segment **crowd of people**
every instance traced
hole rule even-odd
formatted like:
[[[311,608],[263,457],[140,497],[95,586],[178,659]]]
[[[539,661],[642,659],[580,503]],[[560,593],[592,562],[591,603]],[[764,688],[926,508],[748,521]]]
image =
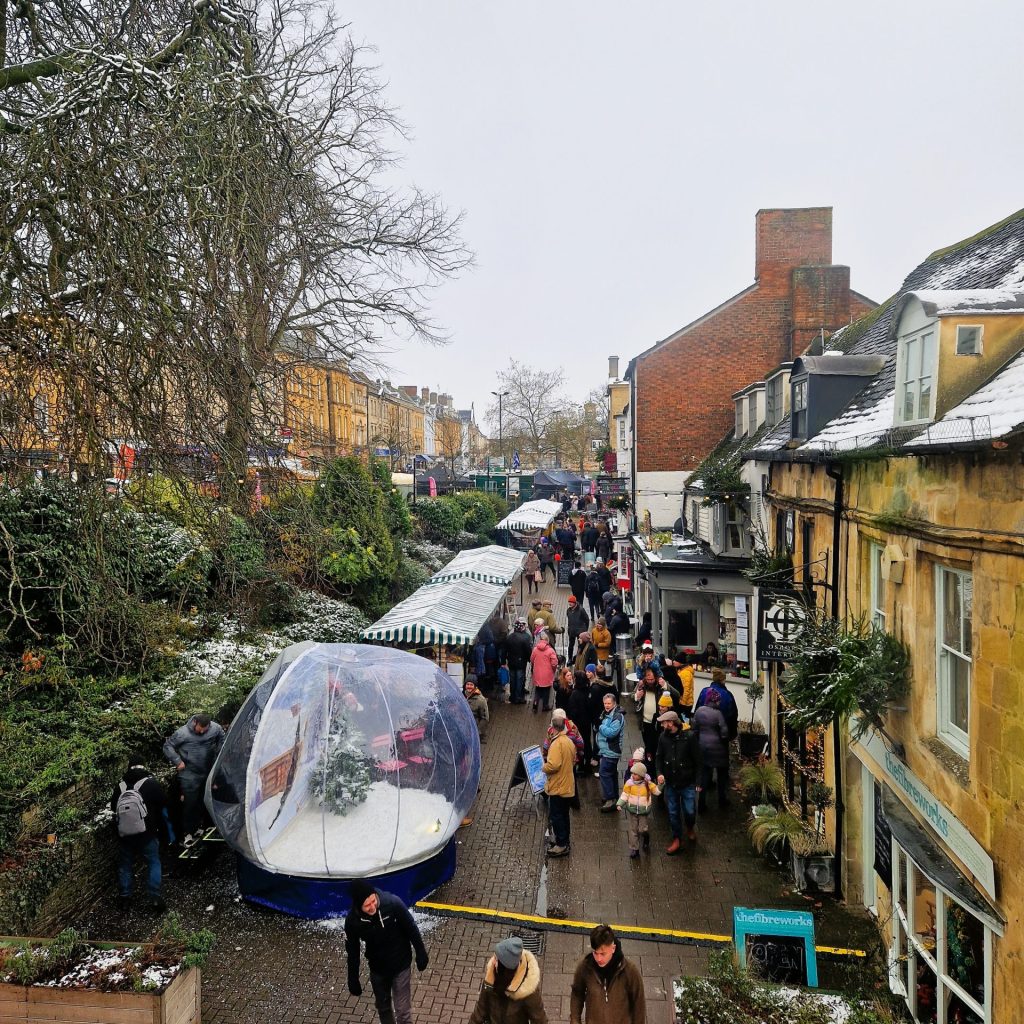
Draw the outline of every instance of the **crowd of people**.
[[[365,954],[375,1007],[382,1024],[412,1024],[412,964],[422,973],[429,966],[429,954],[415,919],[399,898],[360,878],[350,883],[351,908],[345,920],[345,933],[349,992],[356,997],[362,996],[361,961]],[[581,1024],[646,1024],[647,1018],[642,976],[638,967],[624,955],[619,938],[608,924],[599,924],[590,933],[591,952],[578,961],[570,986],[570,1022]],[[480,991],[468,1024],[549,1024],[541,988],[541,966],[536,956],[525,948],[521,936],[511,935],[498,942],[485,964]]]
[[[591,516],[584,508],[577,523],[567,497],[551,537],[540,537],[527,553],[523,572],[531,586],[526,609],[508,633],[497,616],[482,631],[474,651],[475,673],[466,680],[466,695],[485,740],[489,713],[481,685],[496,699],[551,714],[543,746],[547,801],[550,820],[548,858],[566,857],[571,853],[571,809],[580,807],[577,780],[590,772],[599,781],[601,813],[627,815],[628,857],[636,859],[651,846],[648,820],[659,797],[664,803],[672,835],[665,854],[673,857],[696,838],[697,814],[708,809],[708,796],[712,793],[720,809],[729,806],[729,748],[738,731],[738,710],[722,669],[712,667],[710,683],[695,694],[695,665],[713,665],[718,655],[713,641],[701,652],[678,650],[671,656],[654,649],[649,613],[634,627],[625,609],[611,569],[612,540],[607,525]],[[538,588],[549,568],[564,560],[570,561],[568,608],[564,624],[556,620],[552,601],[542,599]],[[642,741],[622,768],[627,715],[633,713]],[[636,673],[626,676],[624,658],[615,652],[616,638],[626,636]]]

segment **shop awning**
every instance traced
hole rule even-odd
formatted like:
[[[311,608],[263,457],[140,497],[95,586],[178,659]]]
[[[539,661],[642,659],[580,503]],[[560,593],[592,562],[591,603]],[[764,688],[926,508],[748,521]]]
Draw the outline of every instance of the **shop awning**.
[[[1007,920],[1001,914],[938,846],[927,830],[886,786],[883,792],[883,811],[894,838],[898,844],[914,862],[922,873],[960,902],[998,934],[1002,934]]]
[[[488,583],[500,584],[506,587],[510,585],[522,568],[524,551],[493,545],[466,550],[461,552],[443,568],[431,576],[428,585],[454,579],[466,577]]]
[[[543,499],[526,502],[512,512],[497,524],[497,529],[518,531],[537,530],[542,530],[548,527],[557,515],[561,513],[562,503]]]
[[[481,627],[502,603],[508,585],[484,582],[467,576],[426,584],[361,633],[361,639],[397,643],[426,644],[470,644]]]

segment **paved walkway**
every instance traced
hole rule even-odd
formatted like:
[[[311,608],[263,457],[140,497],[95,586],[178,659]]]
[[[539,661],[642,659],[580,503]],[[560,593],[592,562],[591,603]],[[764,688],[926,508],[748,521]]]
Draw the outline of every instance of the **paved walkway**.
[[[729,935],[734,905],[813,909],[818,919],[818,943],[849,947],[867,942],[873,931],[864,917],[826,901],[820,907],[789,891],[785,879],[752,852],[745,830],[745,810],[737,798],[731,810],[709,812],[698,822],[698,842],[673,859],[662,854],[669,839],[666,814],[660,806],[652,820],[652,852],[630,862],[622,816],[599,814],[598,781],[590,776],[580,782],[582,809],[572,814],[572,855],[544,865],[544,824],[517,793],[502,810],[517,751],[542,740],[547,720],[524,706],[492,705],[491,737],[483,749],[482,787],[473,824],[457,833],[459,866],[455,877],[431,897],[433,901],[533,914]],[[250,906],[237,895],[232,858],[225,852],[195,879],[169,879],[166,899],[191,927],[208,926],[218,934],[218,943],[203,980],[203,1015],[208,1024],[248,1024],[267,1020],[301,1024],[344,1024],[377,1020],[368,994],[357,1000],[347,994],[342,922],[303,922]],[[472,920],[423,916],[431,965],[415,982],[415,1021],[464,1023],[475,1003],[485,962],[495,942],[510,932],[506,926]],[[651,1024],[670,1024],[672,978],[702,972],[708,951],[694,946],[624,940],[625,953],[639,961],[645,979]],[[545,932],[541,957],[545,1003],[551,1022],[569,1020],[569,985],[576,963],[590,949],[585,936]],[[113,893],[80,921],[94,937],[135,940],[146,936],[153,920],[137,910],[124,915],[113,907]],[[544,591],[556,601],[556,616],[564,622],[567,587],[556,593],[550,581]],[[627,750],[640,739],[631,714]]]

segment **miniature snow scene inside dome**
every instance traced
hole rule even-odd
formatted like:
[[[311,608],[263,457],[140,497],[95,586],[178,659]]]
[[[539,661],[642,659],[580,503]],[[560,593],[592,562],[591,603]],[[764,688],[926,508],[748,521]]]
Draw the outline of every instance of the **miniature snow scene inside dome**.
[[[304,917],[344,912],[348,905],[346,879],[369,877],[404,898],[419,899],[454,872],[454,834],[476,797],[480,761],[479,740],[472,714],[456,683],[428,659],[385,647],[304,642],[283,650],[250,694],[232,724],[208,782],[207,805],[221,835],[239,855],[239,883],[245,897]]]

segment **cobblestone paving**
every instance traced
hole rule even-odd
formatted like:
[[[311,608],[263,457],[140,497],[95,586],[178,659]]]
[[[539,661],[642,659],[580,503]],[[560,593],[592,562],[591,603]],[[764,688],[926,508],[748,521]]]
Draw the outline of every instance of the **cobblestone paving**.
[[[545,823],[517,789],[504,804],[517,751],[542,740],[547,720],[526,706],[491,705],[492,725],[483,753],[481,789],[472,824],[458,833],[458,867],[455,877],[430,897],[432,901],[519,912],[729,935],[734,905],[815,909],[819,944],[864,945],[873,933],[865,917],[826,901],[820,908],[790,892],[783,877],[754,854],[745,835],[744,810],[737,799],[730,810],[708,812],[698,823],[698,840],[673,859],[663,855],[669,836],[666,814],[659,806],[652,820],[652,851],[634,862],[628,859],[624,820],[618,815],[600,815],[598,783],[592,776],[580,780],[581,810],[572,813],[572,854],[544,866]],[[166,898],[190,926],[207,925],[218,934],[218,944],[203,979],[203,1015],[208,1024],[248,1024],[267,1020],[298,1024],[341,1024],[376,1021],[366,980],[361,1000],[347,994],[342,922],[303,922],[245,904],[237,894],[232,857],[225,851],[194,876],[167,879]],[[507,926],[465,919],[421,915],[431,959],[428,971],[414,978],[416,1022],[464,1022],[475,1004],[486,959],[495,943],[510,932]],[[688,945],[627,940],[623,944],[627,955],[637,960],[644,976],[651,1024],[671,1023],[671,982],[676,976],[702,973],[708,950]],[[541,960],[546,1011],[553,1022],[569,1020],[569,985],[576,963],[590,949],[585,936],[544,932]],[[95,937],[136,940],[148,936],[154,920],[139,909],[123,914],[114,908],[113,892],[79,921]],[[555,601],[556,617],[564,623],[567,589],[557,590],[549,581],[543,591]],[[627,750],[640,741],[632,714],[628,714]]]

